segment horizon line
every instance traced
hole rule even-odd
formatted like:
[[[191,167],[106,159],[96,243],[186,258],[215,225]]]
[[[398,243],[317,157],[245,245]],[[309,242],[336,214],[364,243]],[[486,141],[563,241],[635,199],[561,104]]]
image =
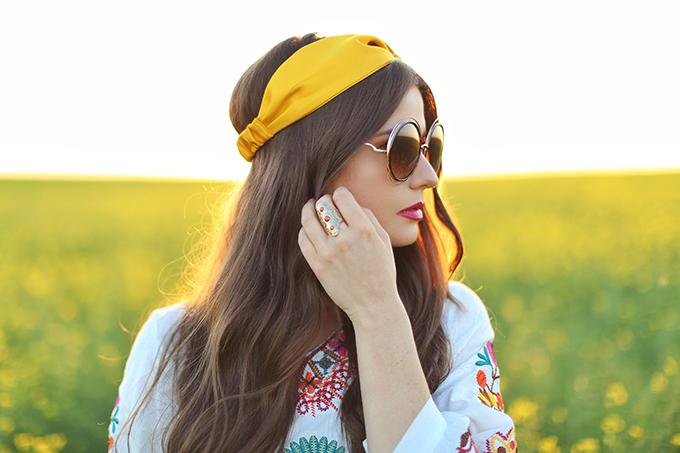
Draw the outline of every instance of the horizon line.
[[[674,168],[662,168],[622,169],[568,170],[555,170],[481,174],[459,175],[444,175],[442,180],[454,180],[459,181],[480,180],[517,179],[529,179],[571,177],[621,176],[630,175],[680,174],[680,167]],[[195,183],[215,181],[240,183],[244,180],[172,176],[134,175],[59,173],[0,173],[0,180],[24,180],[47,181],[135,182]]]

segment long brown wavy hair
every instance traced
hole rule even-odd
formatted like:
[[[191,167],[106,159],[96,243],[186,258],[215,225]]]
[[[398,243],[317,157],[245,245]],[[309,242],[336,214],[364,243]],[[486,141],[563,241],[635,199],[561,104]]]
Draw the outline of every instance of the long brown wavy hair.
[[[330,300],[300,252],[297,240],[302,206],[309,198],[319,198],[332,179],[356,152],[390,118],[410,87],[417,86],[423,96],[428,129],[437,116],[431,89],[410,67],[396,60],[276,135],[257,151],[250,170],[213,245],[207,267],[186,304],[186,314],[168,336],[168,346],[159,358],[157,369],[143,403],[129,419],[132,424],[164,373],[171,373],[176,404],[161,441],[166,452],[280,452],[292,426],[298,399],[298,384],[306,358],[328,310],[333,310],[345,333],[351,377],[340,407],[342,425],[351,452],[361,452],[365,431],[354,332],[350,320]],[[444,302],[450,296],[446,285],[462,258],[462,240],[435,188],[425,210],[417,243],[394,249],[399,293],[409,315],[422,367],[432,393],[450,372],[451,352],[441,321]],[[230,118],[239,133],[256,117],[267,82],[279,66],[299,48],[321,38],[311,34],[285,40],[272,49],[246,71],[234,89],[230,105]]]

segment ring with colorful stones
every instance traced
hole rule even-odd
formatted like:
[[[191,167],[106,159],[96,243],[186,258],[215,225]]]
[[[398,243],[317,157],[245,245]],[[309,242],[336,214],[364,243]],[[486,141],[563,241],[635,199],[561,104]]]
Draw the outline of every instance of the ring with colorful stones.
[[[319,219],[326,232],[331,236],[337,236],[339,231],[339,226],[344,221],[342,217],[333,205],[330,205],[318,199],[315,204],[315,208]]]

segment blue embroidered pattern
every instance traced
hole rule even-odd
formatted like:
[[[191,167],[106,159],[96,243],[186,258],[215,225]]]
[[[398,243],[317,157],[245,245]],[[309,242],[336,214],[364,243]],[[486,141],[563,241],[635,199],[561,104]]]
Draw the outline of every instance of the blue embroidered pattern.
[[[300,438],[298,442],[291,442],[290,447],[284,449],[284,453],[346,453],[347,451],[344,446],[338,446],[336,440],[330,441],[324,436],[319,441],[315,436],[311,436],[308,440],[304,438]]]

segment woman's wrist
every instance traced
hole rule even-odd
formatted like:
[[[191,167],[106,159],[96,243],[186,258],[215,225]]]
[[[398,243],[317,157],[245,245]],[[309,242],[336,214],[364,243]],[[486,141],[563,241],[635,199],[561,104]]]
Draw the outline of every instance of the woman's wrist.
[[[359,329],[367,332],[376,330],[391,329],[401,325],[406,325],[410,328],[410,323],[408,315],[404,306],[398,294],[378,300],[374,299],[362,305],[361,309],[347,314],[353,324],[355,331]]]

